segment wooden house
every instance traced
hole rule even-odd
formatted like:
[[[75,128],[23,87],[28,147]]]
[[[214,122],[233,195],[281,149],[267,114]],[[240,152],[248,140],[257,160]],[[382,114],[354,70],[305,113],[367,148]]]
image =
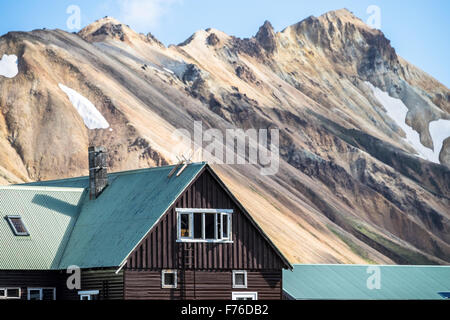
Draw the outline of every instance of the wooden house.
[[[0,187],[0,299],[242,299],[282,299],[282,270],[292,268],[287,260],[207,163],[193,163],[186,166],[167,166],[107,174],[105,149],[90,147],[89,152],[90,176]]]

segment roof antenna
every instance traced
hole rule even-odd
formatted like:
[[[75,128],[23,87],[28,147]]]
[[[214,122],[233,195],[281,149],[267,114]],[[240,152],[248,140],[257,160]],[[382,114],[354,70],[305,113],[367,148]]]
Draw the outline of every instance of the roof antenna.
[[[183,163],[183,159],[177,156],[176,157],[178,161],[177,163],[173,168],[168,175],[168,179],[169,177],[170,179],[175,172]]]
[[[193,152],[193,149],[191,149],[188,156],[187,157],[183,154],[180,156],[176,156],[176,157],[178,161],[177,163],[168,175],[168,178],[172,177],[175,172],[182,166],[180,170],[177,172],[176,177],[180,176],[183,171],[185,170],[188,165],[192,163],[192,157],[199,151]]]
[[[191,159],[193,154],[192,149],[191,150],[189,156],[186,158],[183,154],[181,157],[184,164],[181,169],[180,169],[176,175],[177,177],[181,175],[181,174],[186,168],[190,163],[192,163]]]

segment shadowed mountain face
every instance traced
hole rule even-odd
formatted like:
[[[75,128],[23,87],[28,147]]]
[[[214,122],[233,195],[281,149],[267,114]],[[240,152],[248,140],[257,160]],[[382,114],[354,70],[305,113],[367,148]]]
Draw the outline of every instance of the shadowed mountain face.
[[[338,10],[319,17],[310,17],[277,33],[267,21],[251,39],[240,39],[212,29],[197,32],[182,44],[167,48],[151,35],[139,34],[112,18],[101,19],[75,34],[57,30],[37,30],[25,33],[11,32],[0,38],[0,54],[17,55],[19,73],[13,78],[0,77],[0,180],[2,184],[88,175],[87,150],[89,143],[108,147],[110,170],[115,171],[172,163],[190,147],[179,142],[172,133],[178,128],[193,133],[194,121],[201,121],[204,129],[213,128],[223,131],[228,128],[280,129],[280,165],[277,175],[262,176],[258,165],[212,165],[220,176],[268,234],[293,263],[377,263],[442,264],[450,262],[450,140],[446,134],[450,127],[450,97],[448,88],[398,56],[382,32],[370,28],[346,10]],[[87,129],[83,118],[59,84],[75,90],[93,104],[110,125],[109,129]]]

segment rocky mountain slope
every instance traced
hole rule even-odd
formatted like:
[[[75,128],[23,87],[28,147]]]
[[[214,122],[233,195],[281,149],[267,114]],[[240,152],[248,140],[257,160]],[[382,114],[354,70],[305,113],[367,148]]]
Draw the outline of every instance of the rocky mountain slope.
[[[173,133],[178,128],[193,133],[194,121],[201,121],[204,130],[214,128],[223,132],[230,128],[280,129],[280,165],[277,175],[262,176],[258,165],[212,165],[292,263],[387,263],[442,264],[450,262],[450,96],[448,88],[400,57],[381,31],[371,29],[351,13],[344,9],[308,18],[277,33],[267,21],[251,39],[240,39],[214,29],[199,30],[182,44],[166,47],[151,35],[139,34],[112,18],[106,17],[73,34],[58,30],[37,30],[30,32],[10,32],[0,38],[0,54],[17,55],[18,73],[13,77],[0,76],[0,184],[87,175],[87,148],[89,144],[104,145],[109,149],[109,167],[114,171],[174,163],[177,157],[191,148],[177,140]],[[100,129],[90,129],[85,125],[96,119],[86,106],[82,114],[62,88],[69,88],[91,102],[102,116]],[[193,160],[202,160],[202,154],[196,154]]]

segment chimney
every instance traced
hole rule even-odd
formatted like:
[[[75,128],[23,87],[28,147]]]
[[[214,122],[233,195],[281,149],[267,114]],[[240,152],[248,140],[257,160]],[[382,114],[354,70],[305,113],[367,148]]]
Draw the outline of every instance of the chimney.
[[[92,200],[97,198],[102,192],[108,184],[107,168],[106,164],[107,154],[106,149],[102,146],[97,147],[93,146],[88,147],[89,157],[89,179],[90,199]]]

